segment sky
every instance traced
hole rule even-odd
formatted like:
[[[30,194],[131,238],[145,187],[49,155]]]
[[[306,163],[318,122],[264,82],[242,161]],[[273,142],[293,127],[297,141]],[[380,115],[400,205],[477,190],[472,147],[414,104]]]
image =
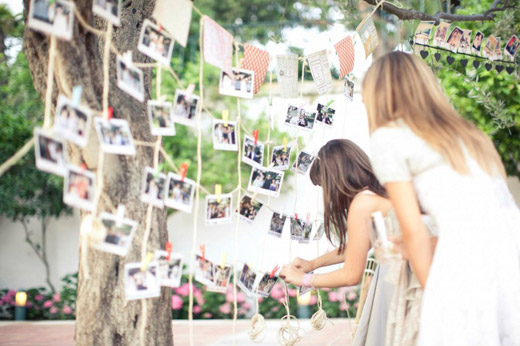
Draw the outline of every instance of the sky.
[[[21,13],[23,10],[23,4],[22,0],[0,0],[0,4],[7,4],[12,12],[15,14]]]

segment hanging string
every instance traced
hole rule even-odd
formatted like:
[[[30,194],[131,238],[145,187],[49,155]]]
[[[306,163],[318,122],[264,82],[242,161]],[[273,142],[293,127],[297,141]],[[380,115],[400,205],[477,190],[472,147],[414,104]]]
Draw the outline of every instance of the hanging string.
[[[284,281],[285,295],[285,299],[283,304],[286,310],[286,315],[282,317],[281,321],[281,325],[278,336],[279,342],[282,346],[292,346],[296,344],[301,338],[299,334],[301,328],[299,322],[296,317],[290,314],[289,305],[289,297],[287,285]]]
[[[50,37],[49,59],[48,66],[47,85],[46,89],[45,107],[43,128],[47,128],[51,127],[52,123],[51,111],[52,99],[53,88],[54,82],[54,66],[56,50],[56,38],[53,34]]]
[[[403,8],[403,5],[399,2],[401,1],[395,0],[394,1],[382,0],[378,1],[376,0],[376,5],[370,14],[364,18],[360,24],[358,26],[359,29],[363,24],[365,24],[368,19],[377,11],[379,7],[382,7],[384,3],[387,3],[394,6],[395,7],[401,9]]]

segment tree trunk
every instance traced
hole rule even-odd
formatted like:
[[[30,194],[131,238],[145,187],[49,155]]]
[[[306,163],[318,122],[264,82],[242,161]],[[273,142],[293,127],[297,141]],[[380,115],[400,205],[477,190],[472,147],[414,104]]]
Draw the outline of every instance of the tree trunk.
[[[135,156],[105,155],[103,173],[97,170],[99,144],[93,125],[88,145],[83,151],[73,145],[69,146],[69,159],[74,164],[86,163],[88,169],[103,175],[104,183],[103,193],[97,212],[108,210],[110,204],[116,207],[123,203],[126,208],[126,217],[138,221],[139,226],[129,252],[125,258],[87,248],[80,247],[80,266],[88,268],[88,280],[82,270],[79,271],[75,339],[76,345],[173,345],[171,323],[170,290],[164,287],[160,298],[132,301],[126,301],[124,291],[124,263],[140,261],[147,205],[139,201],[143,174],[146,166],[153,166],[153,148],[139,146]],[[82,101],[98,111],[102,109],[103,67],[102,59],[105,39],[88,32],[75,20],[73,40],[69,42],[58,40],[54,70],[53,113],[58,93],[68,94],[75,85],[83,86]],[[151,61],[136,51],[137,42],[144,19],[150,17],[154,6],[154,0],[129,0],[123,2],[121,26],[114,28],[113,43],[120,52],[132,50],[134,61],[147,62]],[[137,140],[149,142],[153,141],[147,120],[145,103],[140,103],[116,87],[115,55],[111,53],[109,105],[114,108],[114,118],[128,119],[133,137]],[[46,91],[46,85],[50,38],[26,28],[23,45],[29,64],[35,87],[43,98]],[[150,236],[148,244],[149,248],[164,248],[167,238],[166,211],[154,209]],[[74,3],[85,20],[97,29],[106,30],[105,21],[92,15],[92,1],[78,1]],[[147,100],[151,97],[152,70],[148,69],[143,71]],[[23,15],[27,16],[29,0],[24,0],[25,10]],[[145,335],[141,340],[142,329]]]

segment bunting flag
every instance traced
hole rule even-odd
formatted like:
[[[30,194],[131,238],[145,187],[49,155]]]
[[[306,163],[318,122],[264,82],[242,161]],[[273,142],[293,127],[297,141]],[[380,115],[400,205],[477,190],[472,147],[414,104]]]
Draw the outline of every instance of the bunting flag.
[[[258,48],[246,43],[244,46],[244,58],[241,66],[243,69],[250,70],[254,71],[254,94],[256,94],[264,82],[270,60],[270,56],[268,52],[264,50]]]
[[[192,5],[190,0],[178,0],[174,1],[164,0],[157,0],[155,6],[152,16],[157,20],[157,22],[169,32],[181,46],[186,47],[188,38],[192,14]]]
[[[340,71],[339,78],[341,79],[352,71],[354,67],[355,56],[354,45],[351,37],[348,36],[335,44],[335,48],[337,52],[339,58],[340,66]]]
[[[219,68],[230,75],[231,75],[233,46],[233,36],[216,22],[208,16],[203,16],[203,50],[204,60],[208,63]]]

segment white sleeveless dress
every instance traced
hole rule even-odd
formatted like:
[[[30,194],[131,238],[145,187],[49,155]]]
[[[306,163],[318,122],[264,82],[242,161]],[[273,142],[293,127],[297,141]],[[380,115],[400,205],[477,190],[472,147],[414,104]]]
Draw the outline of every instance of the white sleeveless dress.
[[[381,183],[412,181],[421,207],[433,220],[437,227],[439,238],[423,297],[419,337],[419,346],[440,346],[444,345],[469,346],[479,346],[520,345],[520,213],[503,179],[493,178],[486,174],[473,159],[466,155],[470,171],[470,175],[462,175],[456,172],[447,164],[439,153],[434,150],[422,139],[413,133],[405,123],[399,120],[394,127],[379,128],[371,136],[371,148],[373,169]]]

